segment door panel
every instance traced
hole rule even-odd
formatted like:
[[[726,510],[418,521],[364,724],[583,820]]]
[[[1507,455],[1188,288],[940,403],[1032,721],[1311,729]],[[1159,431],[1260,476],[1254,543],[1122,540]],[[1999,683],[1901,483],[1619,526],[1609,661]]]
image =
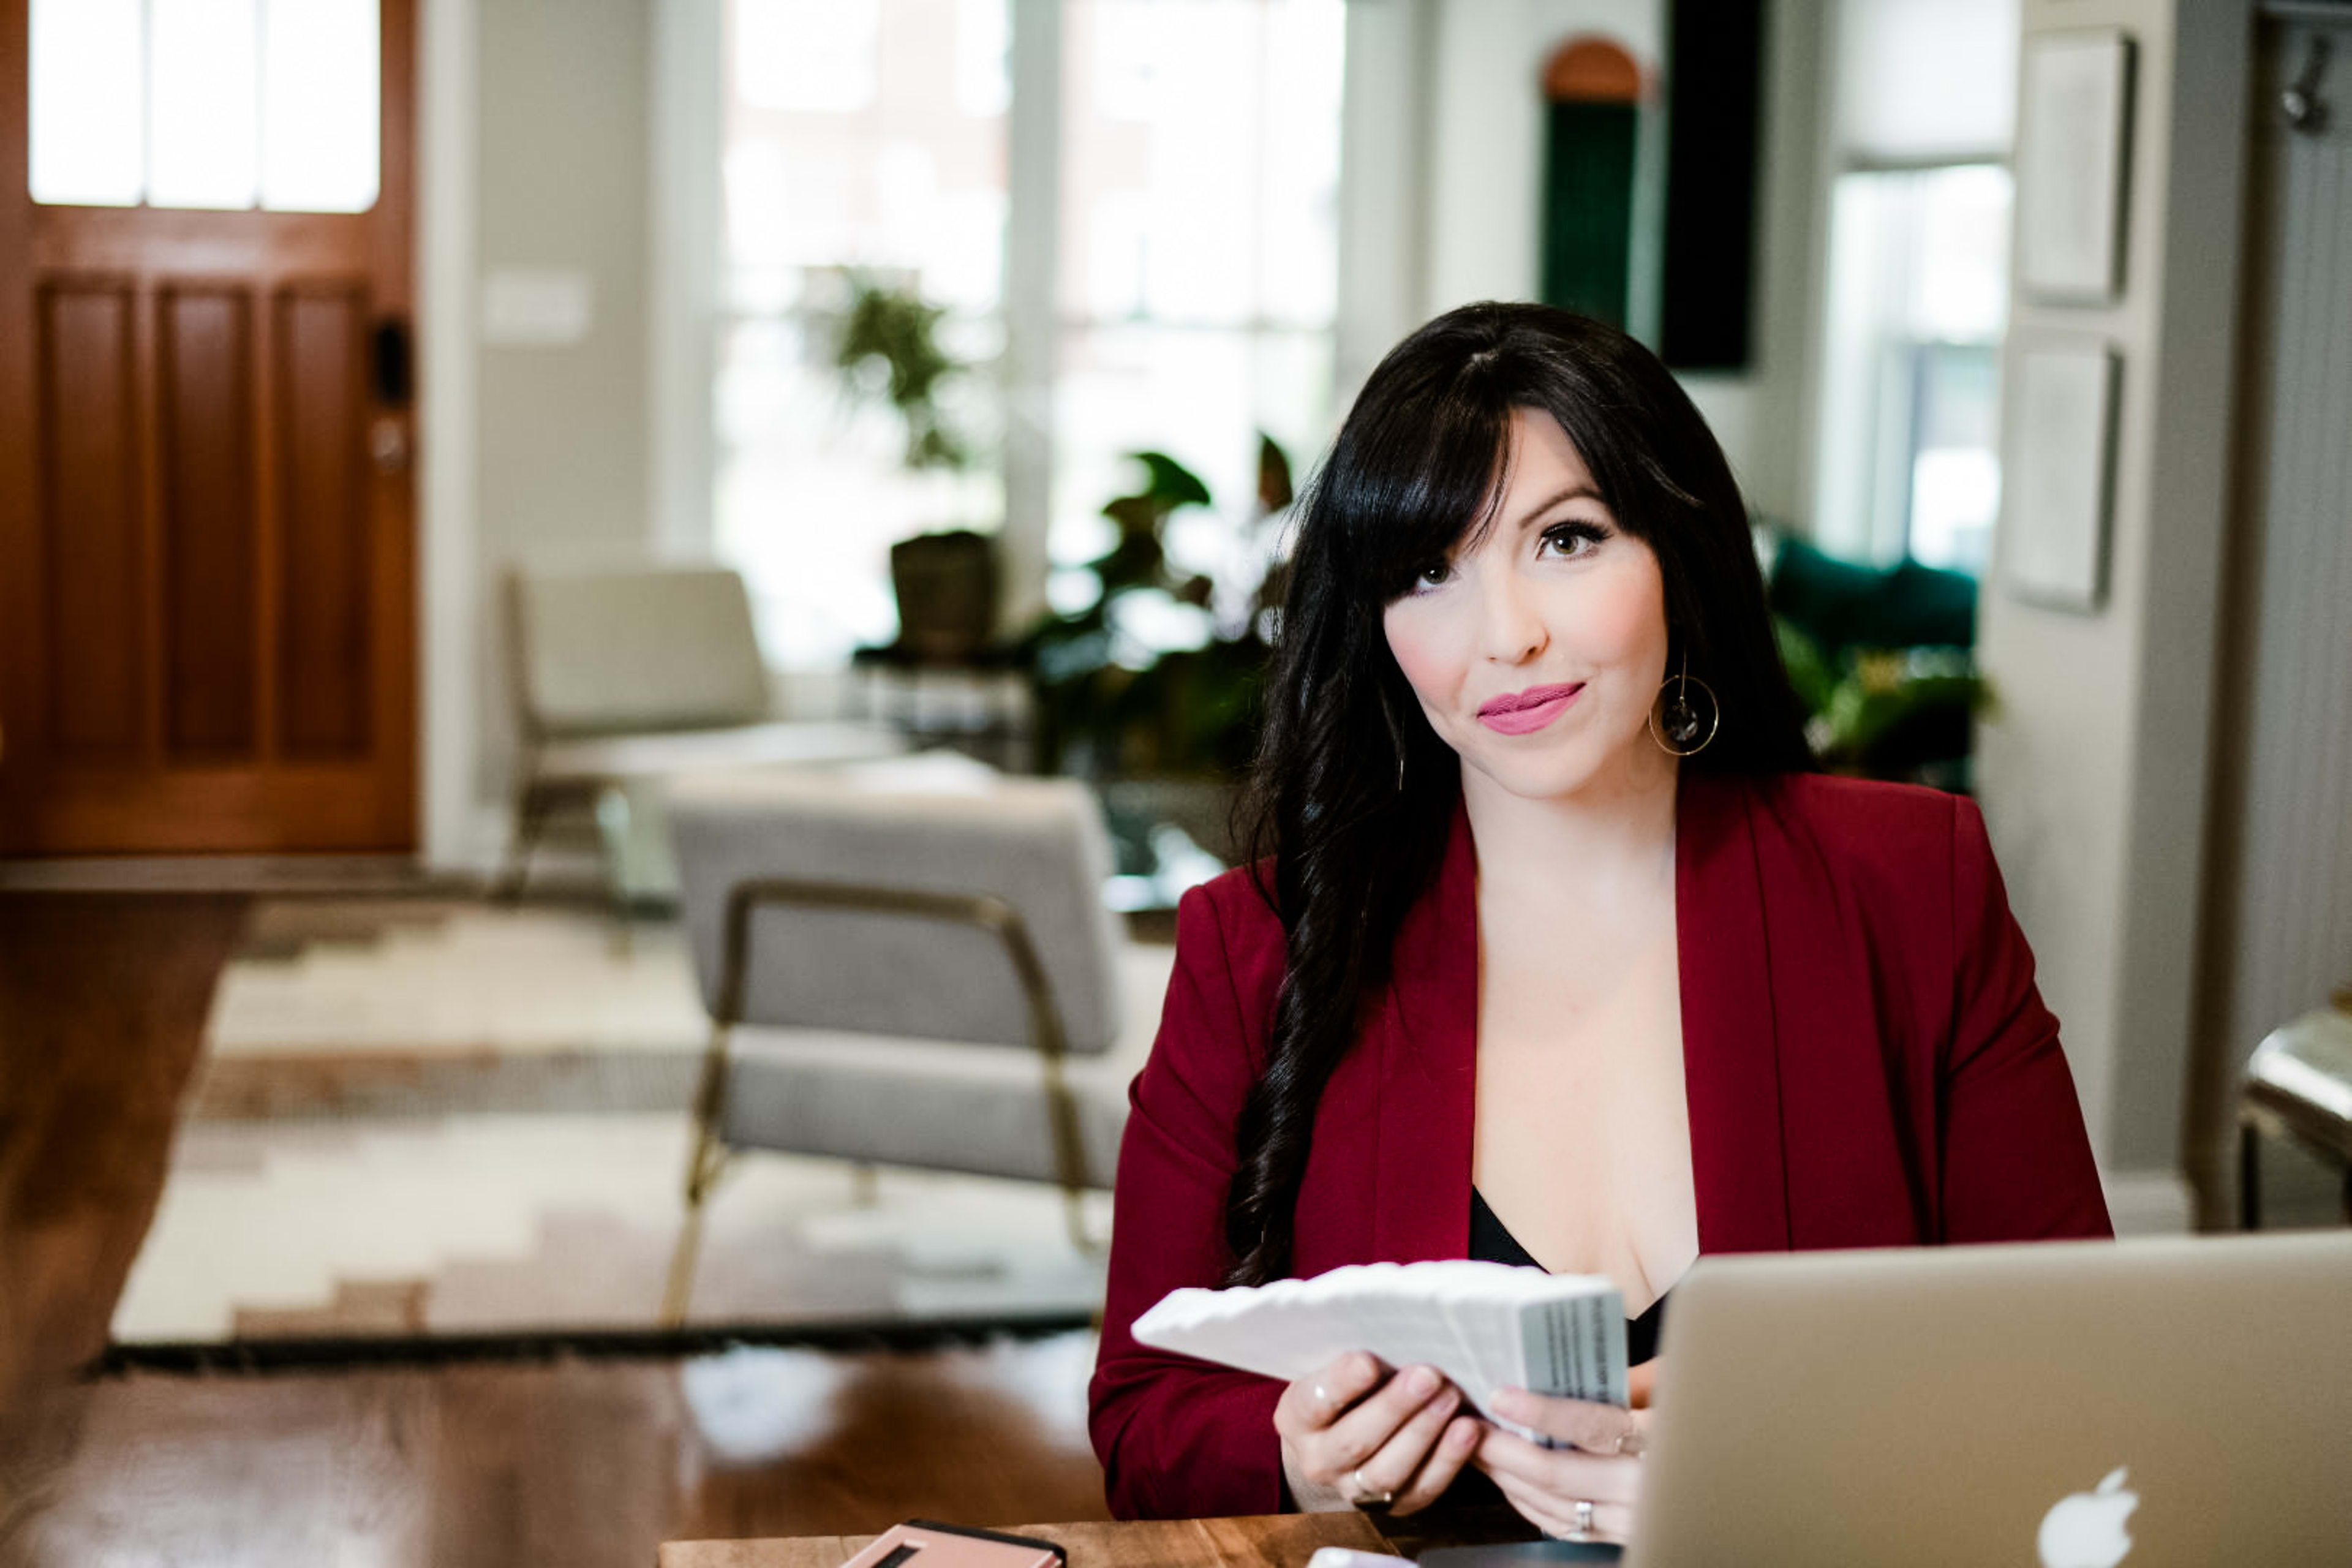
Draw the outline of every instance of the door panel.
[[[158,293],[158,388],[162,440],[162,533],[166,660],[165,762],[253,762],[256,757],[256,499],[250,354],[252,327],[247,295],[238,289],[166,287]]]
[[[47,672],[47,704],[51,742],[59,760],[95,763],[136,762],[144,731],[142,545],[133,361],[134,292],[128,283],[61,281],[42,289],[37,309],[40,398],[30,429],[37,470],[46,479],[30,549],[10,565],[45,590],[47,634],[39,664]]]
[[[279,292],[275,374],[280,389],[280,582],[289,587],[281,595],[279,749],[287,756],[348,757],[365,753],[370,732],[370,565],[366,554],[368,483],[365,467],[368,319],[363,288],[320,285]]]
[[[28,0],[0,0],[0,855],[406,850],[415,847],[413,408],[381,403],[367,355],[379,323],[405,323],[411,306],[413,0],[382,0],[382,163],[379,203],[361,215],[42,206],[26,191]]]

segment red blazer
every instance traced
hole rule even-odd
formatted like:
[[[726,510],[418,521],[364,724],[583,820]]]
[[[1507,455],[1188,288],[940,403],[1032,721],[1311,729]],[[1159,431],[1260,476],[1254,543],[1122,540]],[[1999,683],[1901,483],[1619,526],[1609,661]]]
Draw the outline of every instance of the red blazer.
[[[1721,1253],[2108,1236],[2111,1228],[2068,1069],[1973,802],[1927,790],[1806,775],[1746,780],[1685,773],[1677,803],[1676,891],[1685,1072],[1700,1250]],[[1285,1506],[1273,1381],[1142,1348],[1129,1334],[1135,1318],[1176,1287],[1215,1285],[1232,1258],[1222,1231],[1237,1117],[1263,1061],[1285,954],[1281,923],[1238,870],[1188,893],[1180,907],[1176,962],[1154,1050],[1134,1085],[1119,1165],[1107,1307],[1089,1419],[1112,1510],[1119,1517],[1196,1517],[1270,1513]],[[1400,926],[1390,982],[1322,1099],[1297,1208],[1293,1268],[1303,1278],[1350,1263],[1465,1257],[1470,1204],[1476,1027],[1475,850],[1459,815],[1438,878]]]

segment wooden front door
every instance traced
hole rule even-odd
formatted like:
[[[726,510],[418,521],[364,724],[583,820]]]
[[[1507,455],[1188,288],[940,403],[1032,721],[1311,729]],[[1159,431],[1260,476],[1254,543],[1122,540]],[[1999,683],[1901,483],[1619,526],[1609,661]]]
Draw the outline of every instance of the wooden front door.
[[[413,415],[411,404],[413,11],[410,0],[381,0],[381,186],[370,211],[345,213],[50,205],[34,201],[28,167],[29,0],[0,0],[0,855],[412,850],[415,843]]]

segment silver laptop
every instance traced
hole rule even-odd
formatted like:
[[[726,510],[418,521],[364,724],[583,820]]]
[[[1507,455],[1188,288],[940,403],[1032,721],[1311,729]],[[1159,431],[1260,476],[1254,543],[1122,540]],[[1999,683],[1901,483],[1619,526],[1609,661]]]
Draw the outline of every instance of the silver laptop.
[[[2086,1568],[2352,1563],[2352,1232],[1706,1258],[1673,1291],[1643,1497],[1627,1563],[1660,1568],[1703,1564],[1957,1563]]]

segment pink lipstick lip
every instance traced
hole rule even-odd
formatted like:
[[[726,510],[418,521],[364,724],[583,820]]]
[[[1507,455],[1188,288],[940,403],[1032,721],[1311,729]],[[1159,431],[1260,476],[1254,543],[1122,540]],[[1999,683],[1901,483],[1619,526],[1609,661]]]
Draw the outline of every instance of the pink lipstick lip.
[[[1540,686],[1491,700],[1481,706],[1477,715],[1480,722],[1497,732],[1513,735],[1528,733],[1545,727],[1569,708],[1583,689],[1583,682]]]

